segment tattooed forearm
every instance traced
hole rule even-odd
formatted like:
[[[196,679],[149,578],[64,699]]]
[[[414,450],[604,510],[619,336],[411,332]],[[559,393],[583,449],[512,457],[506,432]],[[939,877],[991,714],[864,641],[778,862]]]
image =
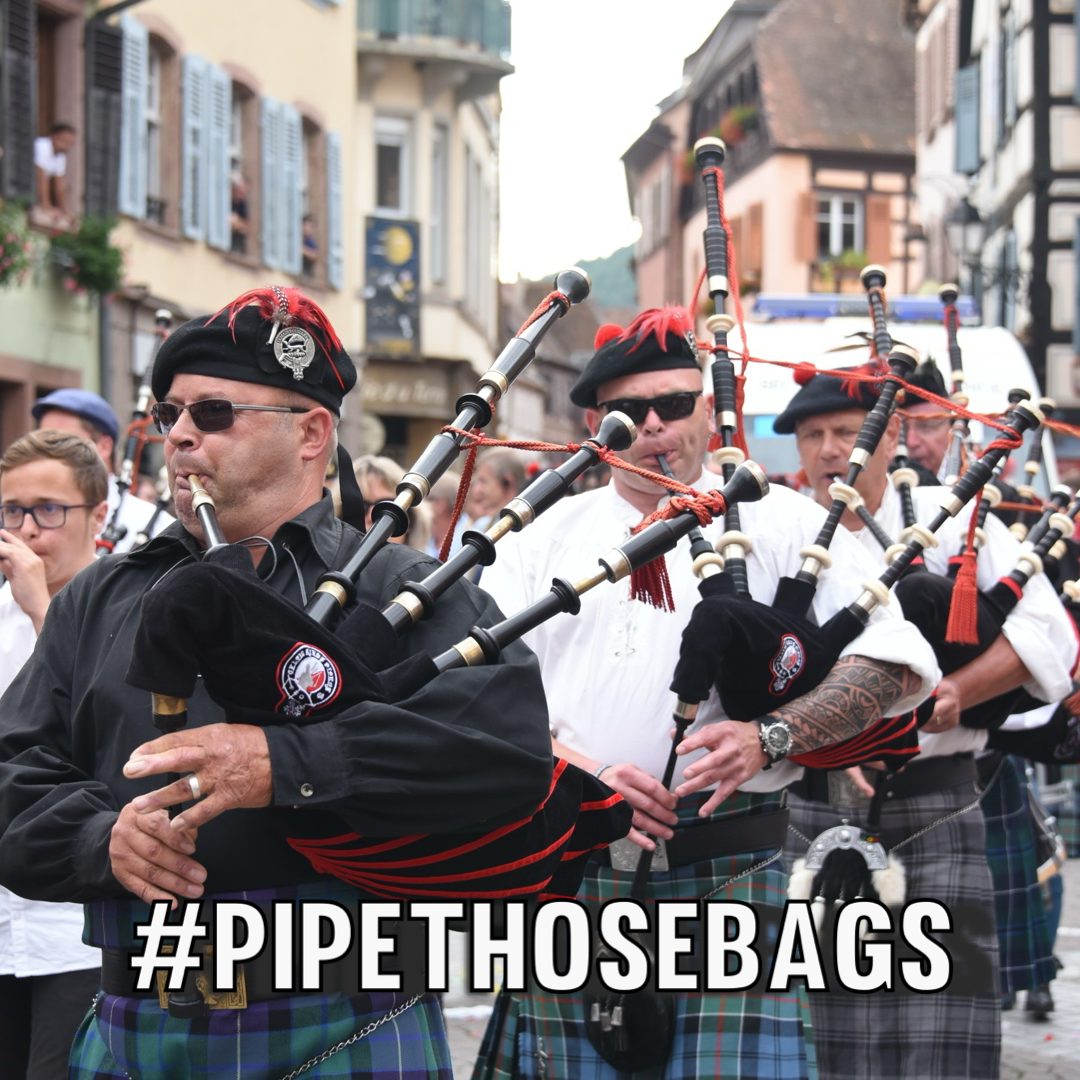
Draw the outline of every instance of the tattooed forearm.
[[[858,656],[848,656],[837,662],[828,675],[814,690],[773,711],[771,715],[787,722],[793,737],[793,752],[815,749],[847,739],[858,734],[870,723],[890,714],[894,705],[903,698],[919,690],[922,679],[905,666]]]

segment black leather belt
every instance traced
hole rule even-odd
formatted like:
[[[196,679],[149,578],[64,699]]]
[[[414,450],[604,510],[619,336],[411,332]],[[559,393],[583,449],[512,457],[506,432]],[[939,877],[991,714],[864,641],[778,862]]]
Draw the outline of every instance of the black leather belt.
[[[667,868],[689,865],[712,858],[778,848],[784,845],[789,815],[786,809],[697,825],[675,828],[673,837],[663,842],[667,857]],[[601,864],[611,866],[612,860],[609,849],[604,849],[596,855]],[[635,854],[642,850],[635,844],[632,850]]]
[[[885,792],[885,799],[904,799],[932,793],[975,781],[978,773],[972,753],[963,753],[954,755],[933,757],[911,762],[898,772],[889,774]],[[791,785],[792,794],[809,801],[829,803],[828,770],[807,769],[802,778]],[[869,770],[867,777],[873,785],[877,773]]]

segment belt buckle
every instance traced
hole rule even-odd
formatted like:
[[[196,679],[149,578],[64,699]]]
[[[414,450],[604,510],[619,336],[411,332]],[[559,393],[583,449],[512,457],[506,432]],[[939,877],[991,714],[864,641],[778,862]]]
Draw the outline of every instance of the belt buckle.
[[[608,848],[611,868],[620,871],[635,871],[643,849],[632,840],[625,838],[611,843]],[[667,872],[670,868],[666,845],[662,838],[654,838],[656,846],[653,854],[649,872]]]
[[[235,964],[236,984],[234,991],[213,991],[209,979],[202,968],[195,973],[195,986],[209,1009],[246,1009],[248,1004],[245,973],[243,964]],[[159,1004],[162,1009],[167,1009],[169,993],[166,987],[169,972],[160,969],[155,972]],[[165,944],[160,948],[163,955],[170,955],[174,950],[173,945]],[[212,957],[213,947],[207,945],[202,953],[203,958]]]
[[[835,806],[839,805],[857,807],[868,807],[872,798],[857,787],[845,770],[834,770],[827,773],[829,805]]]

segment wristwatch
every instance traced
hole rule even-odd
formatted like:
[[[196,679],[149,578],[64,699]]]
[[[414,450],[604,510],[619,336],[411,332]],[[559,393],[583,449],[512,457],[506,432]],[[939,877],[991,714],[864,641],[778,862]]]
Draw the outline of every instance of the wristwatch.
[[[767,768],[783,759],[790,750],[792,743],[792,737],[791,732],[786,722],[782,720],[776,720],[768,723],[757,720],[760,745],[768,760]]]

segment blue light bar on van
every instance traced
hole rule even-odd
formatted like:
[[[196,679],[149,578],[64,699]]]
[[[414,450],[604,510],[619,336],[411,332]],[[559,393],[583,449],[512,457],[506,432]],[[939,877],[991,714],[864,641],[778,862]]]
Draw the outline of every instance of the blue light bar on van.
[[[754,314],[768,318],[822,318],[838,316],[868,316],[868,303],[865,295],[850,293],[758,293],[753,308]],[[897,321],[940,321],[942,317],[942,302],[935,295],[905,295],[891,296],[886,294],[888,318]],[[959,296],[957,303],[958,314],[962,322],[980,322],[979,311],[973,296]]]

